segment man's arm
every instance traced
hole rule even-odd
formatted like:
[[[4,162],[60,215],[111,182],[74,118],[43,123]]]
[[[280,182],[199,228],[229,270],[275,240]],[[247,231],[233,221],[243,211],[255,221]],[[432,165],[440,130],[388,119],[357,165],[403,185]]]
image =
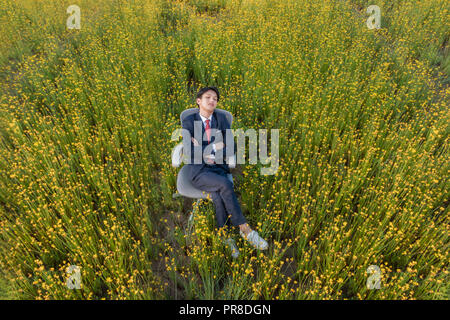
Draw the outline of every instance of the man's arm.
[[[231,129],[230,123],[228,121],[226,117],[224,117],[225,125],[223,130],[221,130],[222,132],[224,146],[223,151],[223,159],[225,159],[224,163],[228,163],[227,152],[232,152],[231,155],[235,154],[236,152],[236,146],[234,142],[234,135],[233,135],[230,130],[231,135],[229,139],[227,139],[227,130],[225,129]],[[230,148],[233,148],[233,151],[228,151],[226,150],[230,150]],[[233,144],[233,146],[230,145]]]

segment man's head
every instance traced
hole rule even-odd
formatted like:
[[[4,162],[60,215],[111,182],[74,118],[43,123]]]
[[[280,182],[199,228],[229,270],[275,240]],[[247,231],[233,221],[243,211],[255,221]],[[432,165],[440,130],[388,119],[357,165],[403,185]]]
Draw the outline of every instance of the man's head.
[[[205,87],[201,89],[200,89],[197,94],[196,101],[197,104],[200,109],[206,111],[206,113],[210,113],[214,112],[220,97],[219,92],[219,90],[215,87]]]

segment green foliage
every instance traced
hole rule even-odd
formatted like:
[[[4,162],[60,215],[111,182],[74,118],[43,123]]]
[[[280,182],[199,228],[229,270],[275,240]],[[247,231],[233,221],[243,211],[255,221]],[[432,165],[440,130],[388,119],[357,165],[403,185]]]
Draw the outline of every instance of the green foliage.
[[[9,32],[0,34],[0,171],[0,271],[0,298],[22,299],[448,299],[448,122],[448,27],[444,1],[376,1],[208,1],[83,1],[81,30],[66,30],[66,2],[7,1],[0,3],[0,26]],[[270,243],[268,251],[257,252],[232,229],[221,235],[216,229],[213,202],[204,200],[194,209],[190,199],[174,198],[178,168],[171,168],[172,132],[180,127],[179,113],[195,105],[193,97],[199,86],[216,85],[222,92],[218,107],[233,112],[235,129],[280,129],[280,163],[275,175],[261,176],[262,163],[239,165],[234,172],[235,190],[249,224]],[[382,7],[382,29],[368,30],[365,9],[370,3]],[[82,290],[70,290],[66,284],[70,264],[81,267]],[[382,290],[371,290],[366,287],[369,265],[380,266]],[[236,239],[241,255],[234,261],[222,241],[228,235]],[[195,211],[194,233],[188,238],[184,234],[190,212]]]

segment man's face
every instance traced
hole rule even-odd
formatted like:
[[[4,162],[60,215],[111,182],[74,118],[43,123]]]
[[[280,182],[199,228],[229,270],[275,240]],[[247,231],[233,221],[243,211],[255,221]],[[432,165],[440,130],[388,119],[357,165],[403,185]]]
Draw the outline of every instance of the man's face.
[[[203,94],[201,99],[197,98],[196,102],[197,102],[201,110],[207,111],[208,113],[212,113],[215,109],[217,105],[217,95],[215,91],[213,90],[208,90]]]

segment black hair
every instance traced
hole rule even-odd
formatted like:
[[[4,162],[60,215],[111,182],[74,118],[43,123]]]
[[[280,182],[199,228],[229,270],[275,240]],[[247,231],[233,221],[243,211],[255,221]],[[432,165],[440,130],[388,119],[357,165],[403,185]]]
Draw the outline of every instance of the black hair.
[[[217,95],[217,102],[219,101],[220,97],[218,88],[214,87],[215,86],[211,86],[209,87],[205,87],[200,89],[197,94],[196,97],[196,99],[199,98],[201,99],[203,94],[208,91],[211,90],[215,91]],[[198,107],[199,109],[199,105],[197,103]]]

